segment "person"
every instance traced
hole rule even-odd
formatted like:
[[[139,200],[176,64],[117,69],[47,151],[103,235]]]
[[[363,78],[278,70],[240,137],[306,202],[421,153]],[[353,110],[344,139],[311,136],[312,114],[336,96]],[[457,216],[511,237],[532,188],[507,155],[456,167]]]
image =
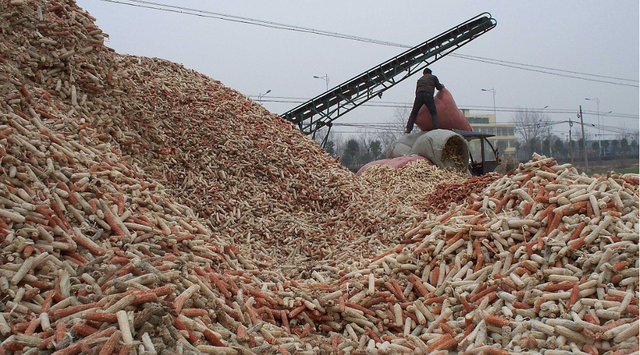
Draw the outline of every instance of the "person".
[[[405,133],[409,134],[412,130],[419,111],[422,106],[425,104],[432,116],[432,129],[437,129],[438,127],[436,105],[433,97],[434,93],[434,89],[440,90],[445,87],[440,83],[438,78],[434,75],[432,75],[432,70],[426,67],[423,71],[423,76],[417,80],[416,94],[412,110],[407,124]]]

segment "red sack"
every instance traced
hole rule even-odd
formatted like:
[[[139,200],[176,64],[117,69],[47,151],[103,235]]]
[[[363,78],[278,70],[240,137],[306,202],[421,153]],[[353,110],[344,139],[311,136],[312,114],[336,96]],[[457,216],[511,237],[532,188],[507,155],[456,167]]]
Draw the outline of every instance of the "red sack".
[[[450,92],[445,88],[443,88],[437,92],[434,99],[438,115],[438,128],[443,129],[457,129],[471,131],[473,130],[469,123],[457,106]],[[432,129],[432,117],[425,104],[422,106],[418,113],[415,123],[422,131],[427,131]]]
[[[389,166],[393,168],[401,168],[411,162],[419,160],[425,160],[431,163],[427,158],[417,155],[412,156],[402,156],[395,158],[387,159],[383,159],[375,161],[370,162],[361,167],[356,174],[358,176],[368,169],[370,167],[376,165],[385,165]]]

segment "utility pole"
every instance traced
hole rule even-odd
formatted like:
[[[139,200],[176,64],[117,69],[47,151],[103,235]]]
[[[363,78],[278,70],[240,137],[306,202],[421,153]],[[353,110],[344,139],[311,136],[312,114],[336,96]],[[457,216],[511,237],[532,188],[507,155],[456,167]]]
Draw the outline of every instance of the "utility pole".
[[[583,151],[586,168],[586,170],[587,174],[589,170],[587,153],[586,146],[586,140],[584,132],[584,127],[582,109],[581,105],[579,105],[579,111],[578,118],[579,116],[581,122],[582,138],[583,144],[582,142],[583,147]]]
[[[573,123],[569,117],[569,144],[570,160],[572,165],[574,164],[573,151],[573,147],[571,131],[573,124]]]
[[[597,129],[598,133],[597,135],[598,137],[599,153],[599,157],[601,160],[603,156],[602,141],[602,135],[600,123],[600,116],[599,111],[600,113],[599,105],[600,101],[599,98],[585,98],[585,100],[594,101],[596,101],[597,105],[597,119],[598,125]]]
[[[552,145],[550,133],[550,125],[548,125],[547,134],[548,148],[549,156],[550,158],[553,154],[552,149]],[[547,124],[549,124],[548,121]]]

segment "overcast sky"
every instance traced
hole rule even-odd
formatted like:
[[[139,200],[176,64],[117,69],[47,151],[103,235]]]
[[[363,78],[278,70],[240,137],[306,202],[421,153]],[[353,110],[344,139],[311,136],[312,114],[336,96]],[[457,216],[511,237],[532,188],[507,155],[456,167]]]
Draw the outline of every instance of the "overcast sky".
[[[520,108],[543,111],[553,121],[575,120],[579,105],[583,107],[585,124],[598,125],[597,97],[604,140],[618,138],[620,132],[637,132],[639,128],[639,5],[637,0],[625,0],[610,2],[592,0],[486,1],[400,1],[360,0],[284,1],[149,0],[153,2],[205,11],[222,14],[382,41],[413,47],[483,12],[490,12],[499,25],[452,53],[459,55],[481,57],[481,60],[471,60],[449,55],[432,64],[431,68],[450,91],[459,107],[480,115],[493,113],[493,93],[480,90],[494,88],[498,122],[511,122],[514,111]],[[327,76],[331,88],[403,52],[406,48],[331,37],[294,30],[285,30],[202,16],[195,16],[126,5],[130,0],[77,0],[78,4],[96,17],[98,26],[111,37],[105,43],[120,53],[168,59],[200,72],[255,99],[269,90],[260,102],[273,113],[281,114],[326,90],[326,81],[313,76]],[[334,122],[365,124],[391,122],[398,109],[368,106],[359,108]],[[385,92],[382,98],[369,101],[397,105],[412,104],[417,74]],[[568,123],[553,125],[552,130],[565,137],[568,131]],[[587,134],[597,135],[597,129],[587,129]],[[485,63],[485,59],[501,62],[497,64]],[[353,133],[357,128],[339,128]]]

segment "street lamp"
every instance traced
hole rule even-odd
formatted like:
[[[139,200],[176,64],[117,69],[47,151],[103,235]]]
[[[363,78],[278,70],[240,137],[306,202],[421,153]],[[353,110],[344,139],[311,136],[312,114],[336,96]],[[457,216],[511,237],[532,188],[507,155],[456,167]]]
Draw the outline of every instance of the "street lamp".
[[[585,98],[585,100],[592,101],[596,101],[597,105],[597,116],[598,128],[597,126],[598,133],[599,151],[601,157],[602,155],[601,134],[600,119],[599,109],[599,105],[600,101],[599,98]]]
[[[268,90],[263,94],[259,94],[258,99],[259,102],[261,102],[261,100],[263,97],[271,92],[270,88],[269,90]]]
[[[329,79],[328,74],[325,74],[325,76],[313,76],[313,78],[319,79],[323,79],[326,83],[326,89],[328,92],[329,83]]]
[[[497,124],[497,116],[496,111],[495,98],[496,90],[492,87],[493,88],[489,89],[482,88],[481,91],[492,92],[493,96],[493,101],[494,115],[494,119],[496,122]]]

